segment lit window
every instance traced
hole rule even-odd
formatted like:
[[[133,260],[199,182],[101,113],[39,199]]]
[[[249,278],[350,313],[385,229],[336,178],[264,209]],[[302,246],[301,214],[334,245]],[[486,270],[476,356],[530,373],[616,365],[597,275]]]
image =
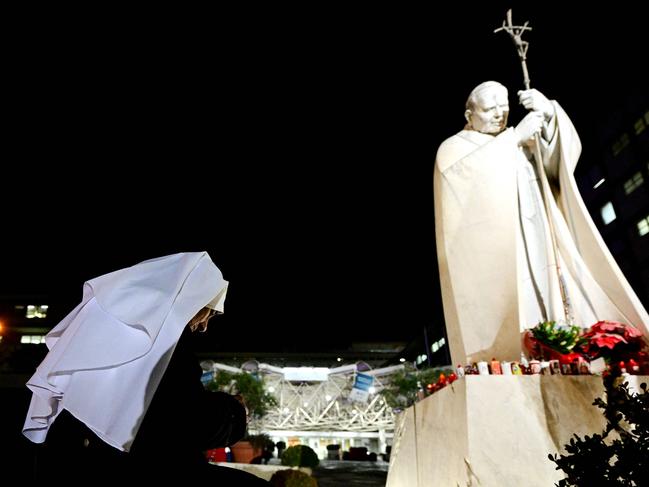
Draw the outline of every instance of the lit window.
[[[635,134],[638,135],[644,131],[646,126],[644,120],[641,118],[634,123]]]
[[[629,135],[625,133],[613,144],[612,151],[614,156],[616,156],[629,144],[630,140]]]
[[[433,353],[434,353],[441,349],[445,344],[445,338],[441,338],[431,346],[431,349]]]
[[[642,236],[647,235],[649,232],[649,216],[648,216],[638,222],[637,225],[639,235]]]
[[[30,319],[37,318],[46,318],[48,307],[48,305],[28,305],[26,312],[26,318]]]
[[[610,223],[616,219],[616,214],[613,206],[611,202],[607,202],[600,210],[602,219],[604,224],[606,225]]]
[[[40,344],[45,343],[45,336],[43,335],[22,335],[21,338],[20,343],[23,344]]]
[[[624,190],[626,195],[628,195],[636,189],[643,184],[644,180],[643,176],[641,172],[638,172],[629,179],[624,183]]]

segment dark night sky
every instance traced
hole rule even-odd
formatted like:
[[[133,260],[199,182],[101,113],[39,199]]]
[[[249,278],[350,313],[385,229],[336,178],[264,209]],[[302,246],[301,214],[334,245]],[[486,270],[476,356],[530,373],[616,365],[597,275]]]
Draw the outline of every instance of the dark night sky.
[[[9,43],[5,69],[5,152],[2,183],[3,215],[0,293],[48,293],[66,312],[79,302],[84,280],[149,258],[181,251],[207,250],[230,282],[226,312],[212,336],[220,349],[332,348],[353,340],[409,339],[426,325],[442,324],[434,238],[432,174],[435,151],[441,141],[462,128],[465,96],[479,82],[495,78],[509,86],[513,122],[521,118],[513,97],[522,84],[519,62],[508,35],[491,33],[503,22],[506,8],[489,1],[475,10],[464,6],[432,9],[298,12],[262,11],[220,12],[162,20],[155,15],[105,23],[90,15],[85,23],[54,23],[29,17],[14,18],[19,34]],[[573,119],[587,151],[594,151],[596,123],[614,111],[626,89],[647,84],[648,48],[646,13],[632,6],[623,11],[589,10],[587,21],[572,13],[514,6],[514,21],[529,20],[533,28],[528,59],[532,85],[560,102]]]

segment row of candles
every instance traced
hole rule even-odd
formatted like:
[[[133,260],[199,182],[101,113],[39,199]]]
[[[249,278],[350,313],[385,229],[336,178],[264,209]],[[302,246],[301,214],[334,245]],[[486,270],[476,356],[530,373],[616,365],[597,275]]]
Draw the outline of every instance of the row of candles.
[[[571,361],[554,359],[547,361],[541,361],[534,359],[528,361],[522,353],[521,360],[510,362],[493,359],[489,362],[483,361],[464,366],[458,365],[454,372],[447,374],[441,373],[436,383],[428,383],[425,387],[419,382],[417,394],[419,400],[433,393],[458,379],[467,375],[533,375],[537,374],[546,375],[587,375],[605,373],[611,368],[605,364],[604,359],[599,359],[591,363],[582,357],[575,358]],[[621,373],[639,375],[642,371],[640,365],[633,359],[629,359],[625,362],[621,361],[613,365]]]

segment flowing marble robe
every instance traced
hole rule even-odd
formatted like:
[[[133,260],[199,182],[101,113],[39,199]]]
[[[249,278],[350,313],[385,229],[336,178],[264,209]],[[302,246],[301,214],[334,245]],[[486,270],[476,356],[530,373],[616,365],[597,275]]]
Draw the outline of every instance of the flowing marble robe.
[[[481,360],[518,360],[521,352],[521,332],[545,320],[566,321],[552,247],[549,225],[533,160],[518,144],[514,129],[510,128],[496,136],[465,129],[442,143],[438,149],[434,174],[436,238],[445,320],[453,364],[463,364]],[[573,174],[582,147],[575,129],[557,102],[553,102],[556,114],[544,130],[542,140],[547,184],[551,186],[550,213],[556,237],[559,262],[566,285],[574,323],[585,328],[600,320],[620,321],[635,326],[647,337],[649,316],[620,270],[599,234],[579,194]]]

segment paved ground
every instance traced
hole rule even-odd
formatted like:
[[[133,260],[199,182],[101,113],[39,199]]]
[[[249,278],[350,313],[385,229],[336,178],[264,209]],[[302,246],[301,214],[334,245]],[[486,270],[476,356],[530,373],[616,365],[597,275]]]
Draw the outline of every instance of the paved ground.
[[[342,486],[347,487],[384,487],[386,482],[388,467],[388,463],[384,462],[337,461],[321,460],[319,465],[313,472],[313,476],[317,479],[319,487],[338,487]]]

